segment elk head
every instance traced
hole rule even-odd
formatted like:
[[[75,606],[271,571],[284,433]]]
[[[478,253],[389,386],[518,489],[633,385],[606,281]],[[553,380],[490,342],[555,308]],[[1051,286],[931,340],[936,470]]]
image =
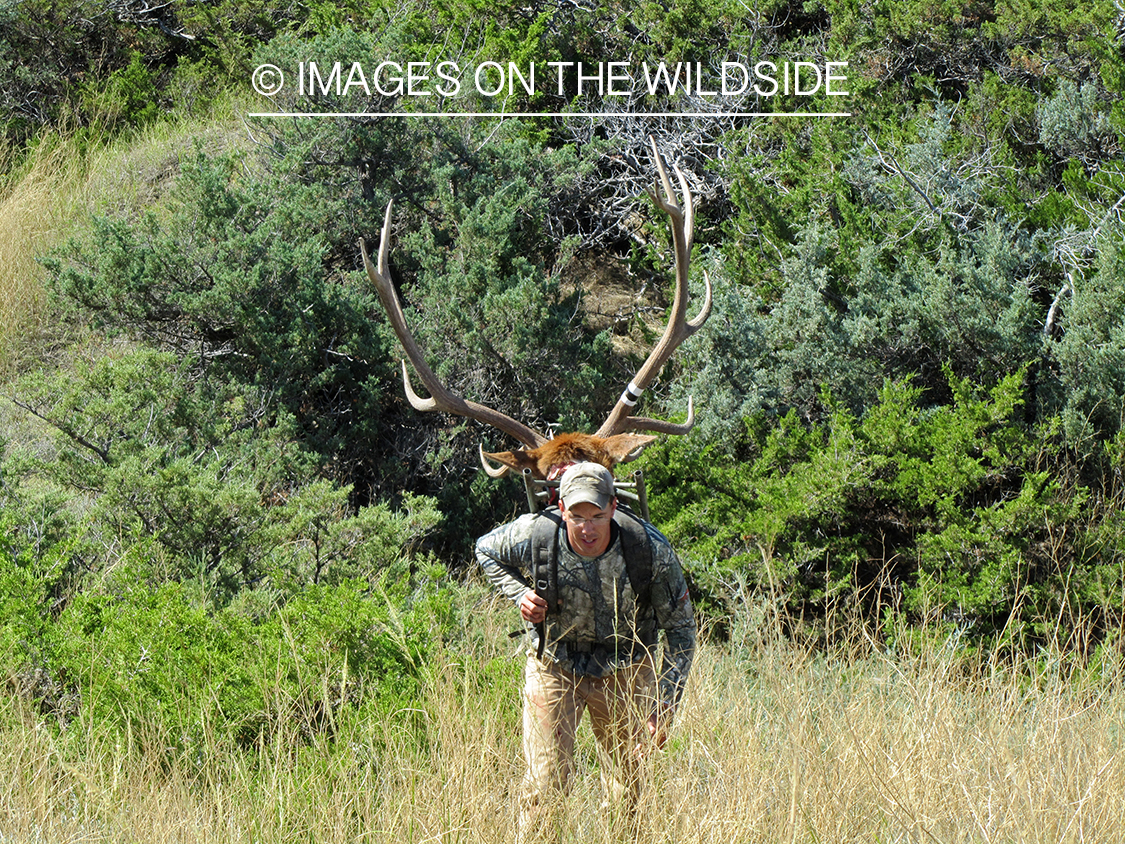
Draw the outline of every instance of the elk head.
[[[506,433],[524,445],[523,449],[494,453],[480,451],[482,466],[492,477],[501,477],[510,470],[530,469],[535,478],[553,479],[569,464],[584,460],[600,463],[612,470],[616,464],[634,459],[657,437],[639,431],[678,435],[688,433],[694,422],[692,402],[688,402],[688,419],[683,423],[673,423],[631,415],[638,399],[679,345],[698,330],[710,315],[712,297],[710,282],[705,273],[706,295],[700,313],[693,319],[687,320],[688,274],[694,224],[692,197],[685,177],[678,167],[674,168],[683,196],[683,205],[677,201],[663,160],[652,140],[652,148],[663,189],[649,194],[670,219],[675,252],[676,284],[669,320],[663,335],[595,434],[567,433],[551,438],[496,410],[462,398],[445,388],[423,359],[422,351],[409,331],[389,273],[388,262],[392,207],[388,202],[376,264],[372,263],[363,240],[359,242],[366,269],[409,360],[431,395],[429,399],[418,396],[411,384],[405,359],[402,363],[404,390],[411,405],[418,411],[441,411],[481,421]]]

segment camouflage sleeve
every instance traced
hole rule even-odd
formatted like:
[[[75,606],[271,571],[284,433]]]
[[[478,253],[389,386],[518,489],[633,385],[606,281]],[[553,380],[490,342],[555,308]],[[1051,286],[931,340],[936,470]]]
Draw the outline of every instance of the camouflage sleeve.
[[[477,541],[475,553],[478,561],[489,579],[503,595],[518,604],[521,599],[531,588],[527,572],[530,566],[531,552],[532,516],[525,515],[488,533]]]
[[[659,691],[662,700],[673,705],[679,704],[695,654],[697,630],[688,588],[678,558],[665,537],[654,528],[650,530],[653,541],[653,577],[651,600],[658,627],[664,631],[664,642]]]

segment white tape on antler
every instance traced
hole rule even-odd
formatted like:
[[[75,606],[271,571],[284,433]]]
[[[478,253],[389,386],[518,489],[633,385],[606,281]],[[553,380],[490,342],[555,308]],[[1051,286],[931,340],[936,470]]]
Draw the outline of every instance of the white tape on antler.
[[[635,406],[643,394],[643,388],[638,388],[632,380],[620,397],[620,401],[631,407]]]

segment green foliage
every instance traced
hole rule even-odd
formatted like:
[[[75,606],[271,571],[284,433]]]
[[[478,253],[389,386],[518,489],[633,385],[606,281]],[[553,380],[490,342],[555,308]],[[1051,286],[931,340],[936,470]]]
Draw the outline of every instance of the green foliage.
[[[101,78],[124,63],[125,46],[111,16],[103,6],[90,0],[71,0],[61,3],[32,0],[26,2],[0,4],[0,113],[4,138],[25,142],[46,126],[69,123],[73,117],[72,91],[85,73]]]
[[[728,290],[717,296],[715,310],[700,339],[681,352],[688,374],[681,391],[694,395],[702,407],[718,409],[705,423],[709,435],[738,428],[740,416],[761,406],[783,415],[791,407],[807,419],[818,419],[827,411],[818,399],[824,386],[857,414],[873,405],[882,378],[909,379],[927,392],[926,402],[940,402],[950,397],[943,366],[948,364],[954,374],[992,385],[1040,353],[1042,324],[1030,285],[1043,260],[1038,242],[1011,226],[995,221],[957,239],[942,237],[931,252],[915,255],[898,253],[890,261],[871,243],[856,255],[857,274],[843,279],[834,275],[832,234],[817,228],[805,230],[781,265],[785,286],[770,306],[748,291]]]
[[[140,127],[157,119],[161,113],[160,104],[154,99],[157,89],[153,76],[140,53],[134,51],[127,65],[112,72],[106,81],[99,79],[86,93],[87,109],[94,121],[111,129],[118,124]]]
[[[314,480],[311,456],[287,434],[287,424],[262,425],[260,415],[268,405],[264,391],[190,378],[190,366],[180,366],[170,354],[141,350],[82,366],[64,376],[25,379],[21,389],[27,407],[56,428],[54,449],[48,458],[12,453],[6,467],[8,504],[34,527],[34,534],[13,533],[16,550],[50,569],[52,558],[80,559],[77,568],[93,574],[112,568],[121,557],[138,554],[150,558],[153,582],[203,577],[223,600],[266,579],[284,593],[308,584],[337,583],[356,576],[374,584],[388,575],[402,577],[422,552],[421,541],[441,519],[429,500],[407,495],[396,510],[385,500],[357,510],[350,501],[351,490],[325,479]],[[58,594],[83,585],[69,583],[76,572],[64,567],[48,585]]]
[[[925,412],[920,404],[921,390],[901,384],[886,384],[881,392],[879,404],[864,417],[863,430],[873,452],[879,456],[881,474],[887,475],[879,490],[897,507],[917,506],[932,510],[938,523],[957,519],[962,505],[974,490],[1002,478],[1011,467],[1019,465],[1022,447],[1027,447],[1027,434],[1011,422],[1020,403],[1024,373],[1016,372],[991,389],[987,400],[976,397],[973,385],[948,373],[954,403]]]
[[[195,754],[229,740],[253,747],[259,740],[333,733],[341,717],[368,719],[409,704],[416,694],[427,642],[453,624],[438,580],[445,574],[418,550],[439,517],[430,501],[407,495],[398,511],[381,502],[353,513],[347,503],[348,491],[324,482],[278,489],[268,498],[270,463],[255,459],[254,445],[275,453],[278,445],[233,436],[203,445],[192,428],[175,429],[194,396],[181,396],[182,407],[168,407],[159,382],[164,355],[142,352],[111,365],[96,366],[52,410],[70,404],[68,420],[83,427],[59,431],[56,448],[73,459],[42,462],[27,455],[11,455],[5,463],[0,498],[0,663],[21,692],[65,724],[77,715],[108,728],[161,737],[163,751]],[[43,530],[43,487],[82,490],[84,499],[62,498],[63,533]],[[192,458],[175,456],[179,446],[203,450]],[[103,456],[86,460],[80,453],[97,446]]]
[[[1069,298],[1063,305],[1063,336],[1048,349],[1058,368],[1060,385],[1063,395],[1062,420],[1068,442],[1082,455],[1092,455],[1122,431],[1122,409],[1125,405],[1125,289],[1121,282],[1125,268],[1125,252],[1119,244],[1101,249],[1095,272],[1074,274]]]
[[[134,227],[121,219],[95,218],[90,239],[74,245],[66,259],[47,261],[59,300],[80,306],[105,328],[142,333],[208,378],[221,382],[234,379],[257,394],[254,425],[286,426],[311,450],[334,452],[345,448],[344,429],[357,425],[357,434],[379,418],[379,407],[367,383],[387,371],[386,354],[367,317],[371,294],[329,279],[324,259],[333,245],[332,238],[346,235],[335,227],[345,201],[322,186],[287,182],[281,177],[240,179],[233,157],[211,158],[199,152],[184,162],[184,175],[177,183],[170,211],[162,218],[150,213]],[[360,453],[342,450],[350,465],[364,460]],[[362,450],[358,438],[347,438]]]
[[[418,228],[402,238],[404,256],[415,254],[419,262],[412,291],[418,328],[416,332],[424,348],[443,351],[434,368],[439,375],[490,405],[513,409],[511,414],[538,426],[557,420],[568,429],[589,426],[591,405],[614,389],[606,384],[606,366],[594,337],[575,321],[576,296],[563,294],[556,273],[568,257],[564,244],[552,244],[541,227],[552,186],[540,173],[564,175],[576,165],[569,152],[542,155],[517,138],[505,145],[503,157],[489,153],[469,159],[439,162],[433,171],[434,189],[428,208],[440,224]]]
[[[325,481],[318,481],[297,490],[271,514],[268,525],[262,531],[264,543],[270,548],[269,563],[297,584],[336,584],[353,579],[368,583],[378,583],[408,578],[411,571],[425,559],[421,551],[424,539],[431,534],[442,518],[432,499],[405,493],[398,510],[394,510],[385,502],[376,502],[352,514],[347,504],[348,490],[335,487]]]
[[[46,478],[60,489],[86,491],[90,530],[85,541],[96,548],[99,530],[111,536],[154,535],[185,568],[203,567],[221,577],[253,576],[254,538],[263,509],[260,503],[264,492],[286,480],[286,465],[279,465],[277,443],[255,436],[242,411],[247,397],[231,395],[220,412],[205,418],[208,397],[192,389],[183,370],[166,354],[142,351],[116,358],[107,358],[69,375],[25,380],[24,392],[26,405],[57,427],[57,450],[47,462],[30,458],[16,469]]]
[[[677,442],[650,449],[643,460],[650,485],[663,491],[654,501],[654,515],[676,545],[688,547],[688,565],[707,604],[720,606],[738,583],[766,589],[779,600],[808,614],[847,594],[876,608],[896,605],[922,618],[935,608],[976,635],[1031,635],[1037,619],[1068,594],[1063,572],[1077,572],[1053,554],[1050,535],[1060,529],[1084,530],[1082,489],[1067,489],[1046,470],[1036,468],[1043,456],[1035,434],[1020,420],[1024,375],[1016,371],[985,391],[946,370],[952,402],[941,405],[923,403],[924,391],[906,382],[885,382],[874,405],[860,418],[826,395],[821,399],[830,412],[822,423],[807,426],[792,412],[770,424],[761,414],[739,436],[734,460],[711,447],[698,450]],[[1075,567],[1098,577],[1107,561],[1101,551]]]
[[[408,613],[396,608],[388,598],[355,581],[300,590],[263,618],[250,618],[234,608],[214,609],[188,585],[168,583],[154,589],[121,579],[118,591],[82,593],[65,609],[52,633],[55,654],[50,667],[80,687],[88,719],[139,734],[155,730],[168,744],[164,751],[194,755],[226,737],[248,748],[276,736],[333,734],[340,718],[376,718],[411,701],[417,693],[421,667],[433,627],[425,600]]]
[[[20,665],[28,651],[35,649],[39,644],[48,609],[47,590],[41,577],[36,577],[27,561],[18,561],[12,551],[9,534],[14,528],[12,516],[6,511],[0,511],[0,670],[10,673]]]
[[[1074,158],[1082,159],[1092,152],[1097,153],[1103,145],[1113,142],[1113,131],[1106,115],[1100,111],[1096,86],[1091,85],[1081,86],[1070,80],[1063,79],[1054,95],[1042,103],[1039,108],[1039,143],[1063,160]],[[1094,161],[1102,156],[1095,154]]]

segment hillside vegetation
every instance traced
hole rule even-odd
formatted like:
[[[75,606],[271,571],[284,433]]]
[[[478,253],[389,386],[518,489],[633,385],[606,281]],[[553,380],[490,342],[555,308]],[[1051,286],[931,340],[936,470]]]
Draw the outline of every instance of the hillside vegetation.
[[[541,429],[595,429],[659,334],[670,300],[673,260],[667,220],[647,195],[656,174],[649,140],[682,169],[698,205],[691,283],[698,304],[706,271],[716,292],[713,316],[664,369],[640,412],[683,419],[691,395],[698,420],[689,436],[664,438],[641,457],[655,520],[682,555],[708,641],[706,688],[667,773],[705,791],[727,776],[778,781],[767,757],[717,756],[707,737],[729,702],[743,731],[770,740],[758,672],[795,670],[794,684],[825,677],[824,706],[850,711],[849,682],[887,691],[855,703],[889,723],[931,724],[929,706],[1026,722],[1055,678],[1111,709],[1125,622],[1125,22],[1114,3],[788,0],[494,5],[423,0],[326,3],[34,0],[0,6],[0,658],[7,683],[3,730],[45,770],[72,771],[48,786],[23,780],[45,808],[73,801],[73,834],[134,841],[105,810],[137,782],[212,795],[184,810],[217,816],[268,780],[274,797],[315,777],[358,776],[387,788],[395,766],[448,781],[438,758],[466,725],[435,716],[451,696],[486,690],[474,717],[500,718],[498,691],[516,688],[509,660],[488,650],[506,639],[473,609],[472,540],[522,509],[522,488],[479,471],[476,447],[503,451],[514,443],[477,423],[412,410],[403,397],[397,342],[362,269],[357,241],[377,242],[386,204],[394,200],[392,267],[415,335],[449,389]],[[812,717],[779,741],[787,788],[745,810],[789,831],[753,840],[906,840],[919,829],[957,840],[1082,840],[1071,821],[1114,825],[1113,806],[1021,831],[1004,825],[1028,808],[964,805],[978,831],[963,839],[923,815],[926,796],[893,785],[914,749],[885,747],[860,719],[813,729]],[[846,96],[768,88],[716,100],[722,65],[837,67]],[[832,768],[800,753],[808,741],[882,785],[855,797],[883,820],[805,817],[810,776],[831,792]],[[639,69],[690,63],[704,89],[616,92],[608,79],[543,73],[549,62]],[[1098,775],[1120,784],[1112,748],[1066,745],[1059,805],[1098,806]],[[541,69],[531,90],[439,92],[438,63]],[[387,834],[415,841],[478,821],[405,815],[384,821]],[[374,82],[380,62],[429,68],[426,96]],[[511,784],[511,737],[487,734],[481,775]],[[255,70],[269,64],[287,73],[285,88],[270,99],[254,93]],[[341,831],[383,810],[378,802],[335,804]],[[988,722],[979,733],[1009,748],[1029,738]],[[940,788],[955,803],[977,786],[950,774]],[[733,840],[721,812],[699,840]],[[847,117],[747,117],[731,113],[831,112]],[[259,112],[335,112],[332,118],[259,117]],[[956,675],[947,699],[916,696]],[[315,60],[325,72],[300,84],[294,74]],[[221,783],[219,758],[240,760]],[[769,637],[744,636],[768,617]]]

